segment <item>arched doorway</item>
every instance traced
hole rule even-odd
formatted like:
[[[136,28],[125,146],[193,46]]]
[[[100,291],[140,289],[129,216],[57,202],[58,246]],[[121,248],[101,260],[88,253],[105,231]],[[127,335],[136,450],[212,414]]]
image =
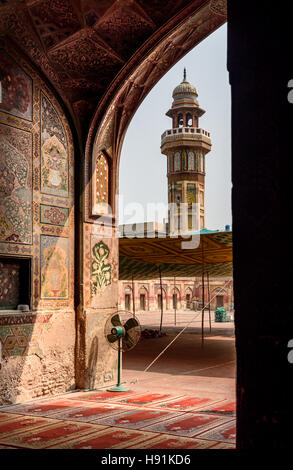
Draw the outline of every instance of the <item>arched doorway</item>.
[[[211,307],[214,309],[216,309],[222,307],[228,308],[228,300],[227,289],[226,289],[222,287],[217,287],[213,289],[211,297],[212,297]]]
[[[131,311],[132,307],[132,288],[129,286],[125,286],[124,291],[124,306],[125,310]]]
[[[172,306],[173,310],[179,310],[181,307],[181,299],[180,290],[176,287],[172,289]]]
[[[185,291],[185,308],[187,309],[191,309],[192,305],[192,290],[189,286]]]
[[[155,291],[156,305],[156,309],[160,311],[161,311],[162,305],[162,300],[161,289],[159,285],[157,284],[155,284]],[[164,287],[162,288],[163,298],[163,309],[165,312],[168,307],[168,303],[166,291],[166,287]]]
[[[144,286],[143,286],[139,288],[139,306],[141,311],[144,311],[149,310],[149,297],[147,288]]]

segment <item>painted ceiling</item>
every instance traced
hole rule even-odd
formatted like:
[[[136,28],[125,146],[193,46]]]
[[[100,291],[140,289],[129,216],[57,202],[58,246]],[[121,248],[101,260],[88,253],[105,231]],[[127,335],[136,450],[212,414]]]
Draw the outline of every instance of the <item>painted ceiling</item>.
[[[68,107],[77,125],[81,124],[83,120],[89,121],[100,100],[111,83],[125,68],[132,58],[140,51],[140,59],[161,41],[179,24],[196,11],[209,5],[210,16],[215,18],[214,29],[226,20],[223,15],[225,1],[221,0],[99,0],[0,0],[0,36],[12,39],[44,74],[60,94]],[[182,50],[182,56],[187,51]]]

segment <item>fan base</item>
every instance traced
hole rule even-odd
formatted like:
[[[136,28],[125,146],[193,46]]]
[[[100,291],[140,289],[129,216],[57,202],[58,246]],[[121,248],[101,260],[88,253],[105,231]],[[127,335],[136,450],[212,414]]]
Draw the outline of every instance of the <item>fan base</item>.
[[[112,388],[107,390],[107,391],[114,392],[123,392],[132,391],[128,388],[123,386],[123,385],[120,384]]]

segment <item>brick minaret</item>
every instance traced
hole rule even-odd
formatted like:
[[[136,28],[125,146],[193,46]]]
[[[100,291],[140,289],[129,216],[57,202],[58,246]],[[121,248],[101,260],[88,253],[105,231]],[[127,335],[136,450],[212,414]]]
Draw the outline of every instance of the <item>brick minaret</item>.
[[[205,156],[211,149],[210,133],[199,127],[199,118],[206,112],[200,107],[197,99],[198,95],[195,87],[186,80],[186,69],[184,69],[184,75],[183,80],[173,91],[173,102],[171,108],[167,111],[166,115],[172,118],[172,129],[166,131],[162,134],[161,141],[161,152],[167,156],[168,198],[168,202],[177,204],[184,203],[188,203],[188,230],[191,230],[192,219],[191,204],[196,203],[200,204],[200,220],[197,228],[205,228]]]

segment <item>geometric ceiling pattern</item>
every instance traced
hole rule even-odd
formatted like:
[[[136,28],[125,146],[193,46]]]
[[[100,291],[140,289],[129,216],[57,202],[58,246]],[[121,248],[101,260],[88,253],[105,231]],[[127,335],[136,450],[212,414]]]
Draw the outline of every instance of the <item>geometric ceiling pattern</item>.
[[[143,44],[150,42],[149,48],[153,47],[173,28],[191,14],[207,4],[211,5],[210,15],[218,16],[224,8],[221,0],[163,0],[0,0],[0,36],[12,39],[44,74],[61,95],[78,128],[85,117],[89,120],[108,86]],[[224,16],[217,24],[225,21]]]
[[[182,248],[182,242],[188,241],[188,239],[178,238],[137,238],[133,239],[123,238],[119,238],[119,279],[131,279],[132,275],[137,280],[156,278],[158,277],[158,267],[160,266],[162,275],[166,277],[180,276],[193,277],[197,277],[201,276],[203,271],[213,277],[221,277],[232,276],[232,232],[214,232],[216,233],[200,234],[200,244],[195,248]]]

